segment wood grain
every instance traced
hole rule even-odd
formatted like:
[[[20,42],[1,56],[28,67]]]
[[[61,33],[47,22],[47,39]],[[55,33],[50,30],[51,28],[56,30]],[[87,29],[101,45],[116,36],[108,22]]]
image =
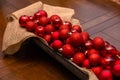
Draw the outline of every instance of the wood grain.
[[[28,41],[26,45],[25,43],[18,52],[13,56],[6,56],[0,52],[1,53],[0,56],[0,80],[77,80],[79,79],[68,70],[64,67],[58,62],[52,58],[46,53],[42,50],[35,44],[31,42]],[[84,30],[89,32],[91,36],[91,37],[100,36],[114,45],[120,50],[120,40],[119,36],[120,32],[120,9],[119,11],[120,6],[115,4],[115,3],[110,2],[110,0],[65,0],[41,0],[42,2],[52,5],[65,7],[72,8],[75,10],[75,14],[74,17],[80,20],[82,24]],[[7,24],[7,20],[6,17],[11,13],[17,10],[27,6],[35,2],[40,1],[38,0],[0,0],[0,50],[1,52],[2,41],[3,35]]]

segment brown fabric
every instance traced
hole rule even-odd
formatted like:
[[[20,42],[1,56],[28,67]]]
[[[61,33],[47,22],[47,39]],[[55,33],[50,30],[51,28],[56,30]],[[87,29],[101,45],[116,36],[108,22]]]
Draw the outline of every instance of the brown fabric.
[[[30,32],[26,31],[26,29],[20,27],[18,20],[21,15],[27,15],[31,16],[36,12],[41,9],[45,10],[46,12],[47,10],[48,16],[54,15],[52,14],[56,14],[59,15],[62,19],[64,21],[71,21],[73,25],[75,24],[79,24],[80,26],[79,20],[75,19],[72,18],[73,14],[74,16],[74,11],[73,9],[56,6],[53,6],[45,4],[43,4],[43,3],[39,1],[27,7],[21,9],[15,12],[14,12],[8,16],[10,17],[6,18],[8,19],[8,23],[6,29],[4,33],[2,48],[2,52],[5,54],[10,55],[12,55],[19,50],[22,43],[27,39],[31,37],[37,37],[35,34],[34,34]],[[89,70],[83,68],[79,68],[81,69],[89,74],[89,80],[98,80],[94,74]],[[45,41],[41,38],[38,37],[42,42],[43,40],[47,45],[46,41]]]

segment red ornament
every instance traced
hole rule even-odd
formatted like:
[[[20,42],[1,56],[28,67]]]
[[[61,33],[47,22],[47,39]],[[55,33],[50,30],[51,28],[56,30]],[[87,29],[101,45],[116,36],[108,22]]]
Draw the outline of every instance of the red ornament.
[[[56,32],[52,32],[51,36],[53,41],[56,40],[58,40],[60,36],[59,31],[54,31]]]
[[[93,67],[91,68],[95,75],[99,78],[99,76],[101,73],[103,69],[101,66],[95,66],[97,67]]]
[[[110,45],[106,47],[105,46],[105,50],[106,50],[108,55],[116,56],[117,54],[117,50],[114,46]]]
[[[69,40],[70,38],[70,44],[73,46],[77,47],[81,45],[83,45],[84,42],[83,39],[82,35],[79,33],[73,33],[71,34]]]
[[[71,32],[74,32],[72,33],[77,32],[81,33],[82,31],[82,30],[80,25],[73,25],[72,30],[71,28]]]
[[[81,52],[79,52],[75,53],[75,55],[73,57],[73,62],[78,65],[81,66],[83,61],[86,59],[85,54]]]
[[[59,28],[63,23],[61,18],[57,15],[52,15],[49,20],[49,21],[56,29],[60,29]]]
[[[64,40],[66,39],[70,36],[69,32],[70,33],[68,29],[63,29],[59,31],[60,37],[63,41]]]
[[[70,44],[70,41],[68,37],[65,41],[66,44]]]
[[[101,63],[103,67],[107,69],[111,69],[111,67],[112,67],[115,60],[114,58],[110,57],[105,57],[101,59]]]
[[[25,15],[22,15],[21,17],[20,15],[19,22],[19,23],[21,27],[25,27],[26,25],[26,21],[27,23],[30,19],[29,20],[29,16]]]
[[[86,49],[92,49],[93,47],[93,45],[92,40],[89,40],[85,42],[85,45]]]
[[[48,16],[46,11],[42,10],[39,10],[39,11],[35,13],[33,17],[35,21],[36,20],[40,20],[38,19],[44,16],[47,17]]]
[[[114,65],[119,64],[120,64],[120,59],[114,61]]]
[[[70,44],[64,44],[62,48],[60,50],[62,51],[60,51],[62,55],[66,57],[66,58],[70,58],[74,56],[75,52],[74,46],[73,48]]]
[[[40,17],[39,20],[39,24],[42,26],[44,26],[48,24],[49,18],[48,18],[44,16],[42,17]]]
[[[66,25],[61,25],[59,29],[59,30],[66,29],[70,30],[72,28]]]
[[[81,33],[81,34],[83,38],[84,43],[86,43],[89,39],[89,33],[84,31],[82,32]]]
[[[95,37],[93,40],[93,44],[94,48],[100,50],[100,49],[104,49],[105,44],[103,38],[99,37]]]
[[[43,35],[45,36],[42,38],[46,40],[48,44],[51,44],[51,35],[49,34],[45,34],[47,35]]]
[[[57,51],[59,51],[57,50],[63,46],[63,45],[62,41],[58,40],[54,40],[52,44],[52,48]]]
[[[101,53],[97,50],[93,48],[92,48],[87,51],[87,55],[88,57],[93,54],[99,54]]]
[[[82,64],[82,67],[89,68],[90,68],[90,64],[88,59],[85,59]]]
[[[98,54],[90,54],[92,55],[88,56],[88,59],[90,63],[90,65],[95,66],[100,65],[101,60],[101,56]]]
[[[50,34],[55,31],[55,29],[53,25],[49,24],[45,26],[45,33]]]
[[[100,75],[99,78],[101,80],[113,80],[112,72],[109,70],[103,70]]]
[[[115,64],[113,67],[113,74],[118,77],[120,77],[120,64]]]
[[[45,31],[43,26],[37,26],[35,29],[35,34],[39,36],[39,37],[43,37],[45,32]]]
[[[27,21],[26,23],[26,27],[27,31],[33,32],[37,26],[38,25],[34,23],[36,22],[31,21]]]
[[[72,23],[69,21],[65,21],[64,20],[63,25],[69,26],[70,30],[72,27]]]

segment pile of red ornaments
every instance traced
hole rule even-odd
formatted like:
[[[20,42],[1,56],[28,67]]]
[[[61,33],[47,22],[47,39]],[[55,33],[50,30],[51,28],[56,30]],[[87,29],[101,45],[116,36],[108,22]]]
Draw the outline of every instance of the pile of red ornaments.
[[[68,59],[69,59],[76,64],[81,67],[87,68],[92,70],[98,78],[100,80],[120,80],[120,52],[112,45],[108,42],[103,40],[104,39],[100,37],[96,37],[92,39],[91,40],[89,33],[82,30],[80,25],[72,25],[72,23],[68,21],[63,21],[60,16],[59,16],[55,14],[49,17],[48,16],[47,12],[43,10],[40,10],[31,16],[23,15],[19,18],[19,23],[21,27],[26,28],[26,30],[32,32],[38,36],[44,38],[48,43],[50,47],[61,54],[62,54],[62,56],[67,58]]]

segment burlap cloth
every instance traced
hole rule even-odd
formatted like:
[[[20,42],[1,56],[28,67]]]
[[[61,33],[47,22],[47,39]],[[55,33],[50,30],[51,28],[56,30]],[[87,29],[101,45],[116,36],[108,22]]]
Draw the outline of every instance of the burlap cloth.
[[[2,46],[2,51],[3,53],[8,55],[12,55],[17,52],[20,48],[23,42],[27,39],[31,37],[36,37],[40,39],[40,41],[44,41],[44,44],[45,42],[47,46],[47,44],[43,39],[38,37],[33,33],[26,31],[26,29],[20,27],[18,20],[21,15],[26,15],[33,16],[33,14],[39,10],[43,9],[43,10],[47,11],[48,15],[48,17],[54,14],[55,14],[59,15],[62,19],[64,21],[71,21],[73,25],[76,24],[80,24],[79,20],[73,18],[72,16],[74,15],[74,11],[73,9],[56,6],[53,6],[45,4],[43,4],[43,3],[39,1],[26,7],[16,11],[17,12],[14,12],[7,17],[8,21],[8,23],[5,31],[4,34]],[[89,74],[89,80],[98,80],[94,74],[89,70],[83,68],[79,68],[81,69]]]

